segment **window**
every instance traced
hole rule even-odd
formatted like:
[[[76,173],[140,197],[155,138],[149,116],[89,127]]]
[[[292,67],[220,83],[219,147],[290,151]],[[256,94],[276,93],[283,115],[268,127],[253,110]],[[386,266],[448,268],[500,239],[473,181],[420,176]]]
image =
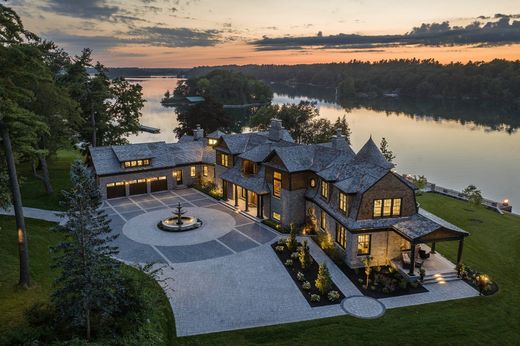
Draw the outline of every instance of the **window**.
[[[205,165],[203,167],[203,176],[206,177],[208,176],[208,167],[209,166]]]
[[[329,184],[326,182],[322,180],[321,183],[321,196],[326,199],[328,199],[329,193]]]
[[[362,234],[364,235],[358,235],[358,240],[357,255],[370,255],[370,251],[371,235],[367,234]]]
[[[123,164],[124,168],[137,167],[143,166],[147,166],[150,164],[150,160],[148,159],[143,159],[145,160],[140,160],[124,161]]]
[[[242,167],[243,173],[248,175],[257,173],[256,169],[256,165],[253,161],[247,160],[243,160],[242,163]]]
[[[211,147],[212,146],[217,144],[217,139],[213,139],[212,138],[208,139],[208,143]]]
[[[336,241],[344,250],[346,247],[346,228],[340,224],[338,223],[336,223]]]
[[[320,226],[324,231],[326,228],[326,212],[323,210],[321,210],[320,219]]]
[[[280,221],[281,219],[281,215],[279,213],[275,212],[272,213],[272,218],[277,221]]]
[[[312,178],[311,177],[309,184],[311,188],[315,188],[316,186],[316,179]]]
[[[196,175],[196,168],[195,166],[191,166],[190,169],[190,175],[191,177],[195,177]]]
[[[150,164],[150,160],[149,159],[145,159],[144,161],[143,159],[143,164],[144,166],[148,166]]]
[[[345,214],[349,213],[348,212],[348,205],[347,196],[345,193],[341,192],[339,194],[339,209]]]
[[[229,155],[227,154],[221,153],[220,158],[221,158],[220,163],[221,165],[225,167],[229,167]]]
[[[384,217],[393,217],[401,215],[401,211],[402,199],[400,198],[396,198],[392,199],[378,199],[374,200],[373,209],[373,218]]]
[[[281,198],[282,180],[282,175],[280,172],[274,171],[273,174],[273,196],[277,198]]]

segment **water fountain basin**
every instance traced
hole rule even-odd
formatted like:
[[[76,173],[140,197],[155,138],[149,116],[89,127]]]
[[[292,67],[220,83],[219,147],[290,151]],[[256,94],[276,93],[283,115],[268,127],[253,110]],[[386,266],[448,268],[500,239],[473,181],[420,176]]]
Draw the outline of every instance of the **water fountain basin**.
[[[182,223],[178,224],[178,217],[170,217],[160,221],[158,224],[158,226],[161,230],[171,232],[181,232],[191,230],[198,228],[202,226],[202,221],[198,218],[187,216],[182,216],[181,219]]]

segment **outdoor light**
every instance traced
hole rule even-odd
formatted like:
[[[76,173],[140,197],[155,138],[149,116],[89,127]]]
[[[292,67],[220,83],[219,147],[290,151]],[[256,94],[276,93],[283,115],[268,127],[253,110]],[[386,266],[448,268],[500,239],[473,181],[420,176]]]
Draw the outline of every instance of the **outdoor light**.
[[[509,199],[505,198],[507,199],[505,199],[502,201],[502,205],[507,206],[509,205]]]
[[[483,274],[480,275],[476,277],[477,285],[479,289],[479,294],[482,295],[482,293],[486,287],[489,281],[489,277],[487,275]]]

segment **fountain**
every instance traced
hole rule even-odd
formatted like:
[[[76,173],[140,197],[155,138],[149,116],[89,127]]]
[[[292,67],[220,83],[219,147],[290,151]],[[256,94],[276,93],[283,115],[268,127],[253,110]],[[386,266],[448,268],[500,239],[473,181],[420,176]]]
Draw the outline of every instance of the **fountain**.
[[[182,208],[180,201],[176,207],[176,211],[173,212],[174,216],[166,218],[158,223],[158,228],[164,231],[173,232],[181,232],[191,230],[198,228],[202,226],[202,221],[197,218],[189,216],[184,216],[185,212]]]

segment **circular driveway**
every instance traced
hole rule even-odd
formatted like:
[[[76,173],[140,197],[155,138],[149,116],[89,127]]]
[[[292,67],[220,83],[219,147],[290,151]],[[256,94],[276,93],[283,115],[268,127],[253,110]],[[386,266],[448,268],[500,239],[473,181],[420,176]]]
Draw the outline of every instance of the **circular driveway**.
[[[213,209],[201,207],[186,207],[182,209],[187,213],[184,215],[200,218],[203,222],[203,226],[194,230],[182,232],[166,232],[158,229],[157,224],[164,219],[172,216],[172,209],[164,209],[145,213],[132,218],[123,226],[123,234],[130,239],[143,244],[162,246],[173,246],[198,244],[219,238],[232,231],[235,226],[235,221],[232,216],[224,212]]]

